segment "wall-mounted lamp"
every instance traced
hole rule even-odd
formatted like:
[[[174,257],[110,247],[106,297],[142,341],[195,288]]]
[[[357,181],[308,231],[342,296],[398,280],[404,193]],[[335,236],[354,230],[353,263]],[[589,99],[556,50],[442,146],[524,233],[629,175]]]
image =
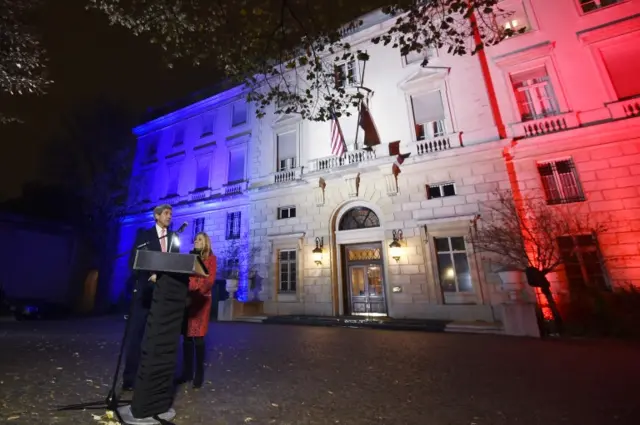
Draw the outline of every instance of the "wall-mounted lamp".
[[[313,260],[318,266],[322,264],[323,252],[322,247],[323,249],[323,238],[321,237],[316,237],[315,241],[316,245],[312,252],[313,256]]]
[[[402,253],[402,247],[400,242],[403,238],[402,230],[393,230],[392,233],[393,240],[389,246],[390,250],[390,254],[393,259],[398,263]]]

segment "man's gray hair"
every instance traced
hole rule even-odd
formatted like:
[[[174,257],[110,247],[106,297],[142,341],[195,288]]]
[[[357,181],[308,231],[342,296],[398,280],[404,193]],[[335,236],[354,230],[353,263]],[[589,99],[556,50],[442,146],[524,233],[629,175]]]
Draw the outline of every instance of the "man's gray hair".
[[[154,217],[154,219],[156,215],[160,215],[166,210],[172,210],[172,206],[168,204],[163,204],[155,207],[153,211]]]

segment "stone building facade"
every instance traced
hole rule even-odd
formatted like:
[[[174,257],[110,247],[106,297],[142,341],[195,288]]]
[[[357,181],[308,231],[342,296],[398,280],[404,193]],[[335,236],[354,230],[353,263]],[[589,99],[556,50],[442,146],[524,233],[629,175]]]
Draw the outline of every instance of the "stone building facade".
[[[543,190],[550,204],[582,203],[595,214],[607,214],[612,226],[587,248],[598,251],[598,258],[620,259],[596,264],[607,286],[640,281],[640,104],[640,1],[562,0],[550,5],[544,0],[507,1],[500,6],[515,13],[500,25],[525,26],[528,30],[474,56],[456,57],[431,49],[428,66],[423,66],[423,55],[400,56],[398,51],[369,42],[393,23],[378,12],[365,16],[363,28],[347,37],[353,46],[370,54],[363,83],[374,92],[368,104],[382,141],[373,151],[362,150],[362,134],[356,139],[357,117],[340,119],[348,149],[341,159],[330,155],[330,123],[305,122],[297,116],[268,116],[257,120],[240,87],[217,94],[136,127],[139,145],[131,188],[131,212],[121,230],[121,249],[130,248],[138,228],[151,225],[151,206],[164,202],[174,204],[175,223],[189,222],[193,233],[202,229],[212,236],[215,251],[236,240],[262,248],[256,259],[260,285],[241,294],[241,300],[260,298],[264,314],[347,315],[366,313],[402,318],[433,318],[467,321],[500,322],[506,297],[497,276],[474,248],[468,234],[483,205],[497,189]],[[389,156],[388,143],[400,140],[400,151],[409,154],[396,179],[392,171],[395,156]],[[121,260],[111,289],[115,297],[128,272],[125,260]],[[581,274],[569,276],[562,267],[555,280],[590,279],[593,266]],[[400,235],[401,254],[393,259],[389,245]],[[322,249],[322,259],[314,258],[313,249]],[[587,261],[578,248],[576,262]],[[357,61],[343,66],[359,69]],[[186,248],[191,237],[183,237]]]

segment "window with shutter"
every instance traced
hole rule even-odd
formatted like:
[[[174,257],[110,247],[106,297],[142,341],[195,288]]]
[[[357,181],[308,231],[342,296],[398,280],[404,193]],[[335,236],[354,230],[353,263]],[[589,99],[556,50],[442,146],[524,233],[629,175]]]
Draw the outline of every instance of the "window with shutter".
[[[568,203],[584,201],[585,199],[573,161],[569,158],[560,160],[538,163],[537,167],[548,204],[553,204]]]
[[[281,171],[296,168],[297,166],[297,134],[296,131],[285,133],[277,135],[277,171]]]
[[[442,93],[439,89],[428,93],[412,96],[411,101],[415,128],[416,140],[423,140],[443,136],[445,133],[445,111],[442,97]]]

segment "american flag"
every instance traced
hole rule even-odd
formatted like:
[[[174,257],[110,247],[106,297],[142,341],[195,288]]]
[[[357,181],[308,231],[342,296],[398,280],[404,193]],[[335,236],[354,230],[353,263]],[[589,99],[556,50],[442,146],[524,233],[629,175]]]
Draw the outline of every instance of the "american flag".
[[[340,125],[336,116],[332,114],[331,127],[331,154],[337,156],[342,156],[346,150],[346,145],[342,131]]]

